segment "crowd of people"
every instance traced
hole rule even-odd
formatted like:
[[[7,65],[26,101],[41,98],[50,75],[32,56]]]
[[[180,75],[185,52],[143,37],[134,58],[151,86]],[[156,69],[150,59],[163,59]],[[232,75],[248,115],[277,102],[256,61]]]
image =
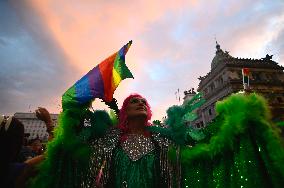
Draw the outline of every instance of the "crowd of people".
[[[44,158],[44,146],[42,142],[39,138],[36,138],[28,140],[27,136],[24,132],[24,127],[23,123],[16,118],[12,116],[0,116],[0,147],[1,151],[0,168],[0,187],[10,188],[19,187],[27,187],[29,179],[37,174],[36,165],[40,163]],[[49,140],[51,140],[53,132],[53,124],[52,120],[48,111],[44,108],[39,107],[35,112],[37,118],[45,122],[49,136]]]

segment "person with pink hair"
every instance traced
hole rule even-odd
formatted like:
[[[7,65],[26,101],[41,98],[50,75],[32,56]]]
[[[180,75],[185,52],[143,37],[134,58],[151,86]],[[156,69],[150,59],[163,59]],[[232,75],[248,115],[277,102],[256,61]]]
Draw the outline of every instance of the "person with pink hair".
[[[147,137],[149,138],[150,134],[145,128],[145,127],[153,125],[149,122],[151,120],[152,112],[150,108],[150,106],[145,98],[138,94],[130,94],[124,101],[122,107],[119,112],[119,122],[118,127],[123,133],[121,140],[125,141],[127,138],[127,134],[142,134]]]
[[[132,42],[131,40],[118,51],[103,61],[91,70],[67,90],[62,96],[62,110],[53,141],[48,144],[47,149],[46,159],[41,166],[41,170],[40,174],[36,179],[33,187],[101,187],[133,187],[138,188],[159,187],[165,187],[165,185],[171,185],[172,174],[168,172],[170,170],[167,159],[167,153],[168,143],[167,139],[160,138],[159,133],[152,133],[146,128],[151,127],[150,121],[152,114],[150,106],[145,98],[138,94],[132,94],[125,99],[119,113],[117,112],[118,120],[118,124],[114,126],[115,119],[105,111],[96,110],[92,112],[91,107],[92,102],[96,99],[101,99],[108,105],[118,111],[116,101],[113,97],[114,92],[120,82],[127,78],[134,78],[132,74],[125,63],[125,56]]]
[[[145,98],[138,94],[130,94],[124,101],[119,113],[118,127],[112,130],[107,139],[115,139],[114,143],[111,149],[111,157],[106,159],[102,165],[96,177],[96,187],[158,187],[160,186],[165,187],[170,186],[172,177],[170,177],[170,168],[167,157],[167,151],[164,150],[168,148],[168,140],[160,138],[156,135],[148,131],[147,127],[152,126],[151,122],[150,122],[152,114],[150,106]],[[93,156],[98,155],[95,152]],[[93,164],[97,164],[95,161]],[[108,166],[110,168],[104,168]]]
[[[157,133],[151,132],[147,129],[152,127],[151,120],[152,113],[151,108],[146,99],[142,96],[138,94],[131,94],[125,99],[121,108],[117,114],[118,121],[114,124],[109,114],[105,111],[99,110],[91,111],[88,109],[69,109],[63,112],[60,122],[69,122],[58,127],[60,134],[55,133],[55,139],[49,143],[47,151],[48,151],[46,159],[42,164],[42,168],[32,187],[126,187],[131,188],[172,187],[174,182],[173,167],[168,159],[168,148],[170,141]],[[114,109],[118,109],[116,104],[116,100],[112,99],[115,104]],[[60,176],[60,180],[55,178]]]

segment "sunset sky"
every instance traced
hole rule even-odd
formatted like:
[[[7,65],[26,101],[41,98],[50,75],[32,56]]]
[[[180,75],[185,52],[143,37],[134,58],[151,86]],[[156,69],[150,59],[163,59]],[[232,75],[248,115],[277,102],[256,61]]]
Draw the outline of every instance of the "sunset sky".
[[[51,113],[60,113],[61,95],[73,84],[91,69],[107,57],[117,51],[130,40],[134,41],[126,56],[126,63],[133,74],[135,79],[127,79],[120,84],[114,95],[117,99],[120,107],[125,97],[134,92],[142,94],[151,103],[153,114],[153,119],[159,119],[166,115],[166,108],[179,103],[176,99],[175,93],[179,87],[181,99],[184,95],[182,91],[197,87],[199,82],[198,77],[206,75],[210,70],[210,65],[215,53],[215,37],[223,50],[227,50],[233,57],[252,58],[261,58],[268,54],[273,54],[273,60],[284,66],[284,0],[278,0],[173,0],[79,0],[0,0],[0,114],[7,114],[33,111],[39,106],[46,107]],[[105,108],[98,102],[94,102],[94,108]]]

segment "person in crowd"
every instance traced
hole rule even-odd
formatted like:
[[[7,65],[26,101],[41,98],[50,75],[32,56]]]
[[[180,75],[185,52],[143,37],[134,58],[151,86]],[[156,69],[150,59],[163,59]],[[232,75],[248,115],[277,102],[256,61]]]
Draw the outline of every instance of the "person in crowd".
[[[36,166],[44,159],[44,155],[42,153],[42,146],[39,140],[33,140],[31,149],[35,152],[29,159],[19,162],[19,155],[24,143],[24,126],[18,119],[13,116],[8,117],[0,116],[0,148],[2,152],[0,161],[0,179],[1,187],[13,188],[14,187],[26,187],[29,179],[36,175]],[[47,129],[50,134],[49,138],[51,139],[52,137],[53,124],[51,118],[45,119],[41,118],[44,116],[41,114],[45,114],[44,118],[45,117],[50,117],[49,112],[44,108],[39,107],[36,111],[36,116],[45,122]]]
[[[168,139],[160,137],[156,134],[152,134],[147,128],[153,126],[150,122],[152,114],[150,106],[145,98],[138,94],[130,94],[124,101],[118,115],[118,124],[112,126],[112,122],[107,112],[103,111],[87,112],[79,121],[73,120],[70,125],[66,124],[67,129],[72,127],[72,124],[78,122],[75,129],[76,135],[73,136],[66,131],[63,133],[69,136],[66,142],[57,137],[60,141],[56,140],[52,141],[50,146],[60,153],[55,154],[58,158],[52,159],[52,156],[47,156],[48,160],[57,161],[60,166],[50,166],[54,171],[47,181],[42,182],[36,181],[34,187],[71,187],[142,187],[171,187],[175,183],[174,178],[174,166],[169,161],[167,156],[169,143]],[[80,158],[84,158],[88,159],[87,168],[82,171],[80,162]],[[71,146],[69,156],[65,153],[70,144],[74,144],[74,142],[86,143],[81,148],[80,145]],[[89,155],[85,155],[81,150],[86,146],[90,151]],[[40,174],[39,179],[44,176],[44,174]],[[63,160],[61,156],[66,156]],[[74,158],[73,159],[73,155],[78,155]],[[52,173],[49,171],[46,175]],[[60,174],[60,180],[57,178]],[[52,144],[56,144],[53,148]],[[69,168],[68,164],[72,165]]]
[[[16,160],[19,153],[23,144],[24,138],[24,126],[19,120],[12,116],[8,117],[3,117],[2,115],[0,122],[1,125],[0,130],[0,143],[1,153],[0,158],[1,156],[0,163],[0,178],[1,178],[0,182],[2,186],[0,187],[14,187],[14,184],[18,176],[22,173],[26,166],[26,164],[24,163],[17,163]]]

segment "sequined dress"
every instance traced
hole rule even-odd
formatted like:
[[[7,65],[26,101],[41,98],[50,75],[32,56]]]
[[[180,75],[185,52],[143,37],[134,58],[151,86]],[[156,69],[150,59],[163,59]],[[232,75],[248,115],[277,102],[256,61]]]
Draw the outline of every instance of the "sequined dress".
[[[127,136],[127,140],[123,142],[119,142],[121,131],[117,129],[112,129],[102,138],[94,140],[92,144],[93,153],[90,162],[90,172],[88,181],[83,183],[87,187],[96,187],[98,182],[98,175],[101,169],[103,169],[102,177],[100,179],[101,186],[106,187],[131,187],[135,188],[158,187],[172,187],[174,182],[173,178],[174,170],[174,165],[170,163],[167,154],[170,141],[168,139],[160,137],[159,134],[154,134],[150,137],[146,137],[143,135],[132,134]]]

